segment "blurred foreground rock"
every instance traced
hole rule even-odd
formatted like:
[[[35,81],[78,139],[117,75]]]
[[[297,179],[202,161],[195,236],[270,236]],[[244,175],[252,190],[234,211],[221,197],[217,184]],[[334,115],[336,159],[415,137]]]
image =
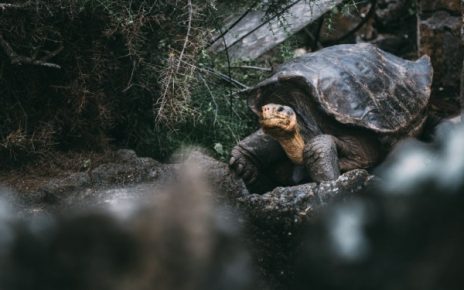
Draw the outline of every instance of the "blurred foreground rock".
[[[79,172],[71,174],[66,177],[53,179],[36,190],[22,193],[17,201],[22,207],[21,213],[27,215],[48,212],[65,212],[71,209],[80,209],[102,207],[113,207],[124,206],[128,203],[138,204],[143,203],[148,199],[151,203],[155,203],[170,189],[185,177],[187,171],[195,170],[199,174],[196,178],[200,182],[205,182],[209,187],[214,188],[215,197],[221,200],[232,197],[236,197],[247,194],[246,188],[243,182],[235,177],[229,170],[228,166],[198,151],[187,152],[174,164],[162,164],[150,158],[138,157],[132,150],[119,150],[116,158],[113,162],[103,164],[88,172]]]
[[[435,141],[431,144],[426,144],[413,140],[406,140],[393,152],[388,161],[377,171],[383,181],[381,186],[365,195],[357,197],[345,203],[338,203],[326,208],[307,228],[295,253],[295,274],[287,286],[292,289],[406,289],[410,290],[461,289],[464,284],[464,278],[460,271],[464,266],[464,213],[462,209],[464,205],[464,124],[454,123],[440,128]]]
[[[140,158],[131,150],[120,150],[113,162],[104,164],[88,172],[75,173],[63,178],[51,180],[36,192],[24,193],[19,197],[4,192],[0,204],[0,236],[11,238],[0,239],[0,288],[5,289],[140,289],[219,289],[277,289],[280,283],[267,263],[278,261],[285,269],[291,260],[289,246],[299,241],[297,234],[289,240],[281,238],[282,233],[302,231],[313,214],[335,200],[363,189],[369,179],[367,172],[360,170],[348,172],[335,181],[318,184],[311,183],[287,188],[278,188],[263,195],[249,194],[243,182],[232,174],[227,165],[214,159],[199,151],[186,151],[176,155],[174,164],[162,164],[149,158]]]
[[[275,189],[263,195],[247,194],[242,182],[230,174],[226,165],[198,152],[184,154],[172,165],[157,164],[154,168],[160,175],[142,174],[136,179],[127,179],[127,172],[107,168],[106,172],[117,172],[121,179],[106,177],[101,180],[116,180],[120,184],[109,188],[106,182],[71,182],[77,186],[62,185],[71,191],[66,195],[57,185],[54,201],[40,201],[63,209],[59,212],[47,207],[48,214],[33,213],[19,218],[14,201],[14,194],[5,192],[0,202],[0,289],[116,289],[179,289],[184,290],[223,289],[385,289],[414,290],[461,289],[464,282],[461,271],[464,266],[464,210],[464,128],[458,123],[448,122],[439,128],[434,142],[427,144],[414,140],[405,140],[378,171],[383,181],[376,182],[363,170],[348,171],[336,181]],[[125,150],[122,155],[133,157],[114,162],[120,170],[123,163],[137,164],[135,154]],[[239,206],[246,211],[245,216],[228,203],[219,202],[230,198],[239,201]],[[71,204],[83,207],[80,211],[71,211]],[[132,207],[125,207],[135,200],[140,200]]]
[[[37,289],[58,290],[65,289],[76,290],[97,289],[126,290],[130,289],[145,290],[258,289],[267,289],[265,283],[260,280],[252,264],[249,250],[242,244],[241,227],[237,213],[233,208],[216,202],[214,190],[198,167],[211,166],[221,172],[220,163],[200,154],[194,154],[182,164],[162,165],[151,160],[138,158],[130,151],[124,151],[124,156],[132,156],[97,168],[98,178],[85,183],[74,181],[80,178],[64,178],[60,182],[53,180],[47,194],[54,194],[54,200],[44,199],[38,204],[21,204],[23,214],[19,214],[14,194],[1,189],[0,210],[0,288],[7,290]],[[229,188],[226,176],[222,176],[224,188]],[[156,167],[139,166],[141,161]],[[110,179],[114,184],[106,183]]]

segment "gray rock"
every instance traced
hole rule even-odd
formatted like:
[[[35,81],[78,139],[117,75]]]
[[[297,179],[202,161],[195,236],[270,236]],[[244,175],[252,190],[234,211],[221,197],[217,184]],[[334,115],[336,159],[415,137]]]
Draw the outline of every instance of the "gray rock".
[[[167,180],[171,177],[172,170],[170,165],[164,165],[150,158],[145,158],[137,157],[134,151],[130,150],[119,150],[116,154],[115,162],[103,164],[88,172],[78,172],[72,173],[65,177],[52,179],[42,186],[36,191],[22,194],[24,203],[36,205],[41,203],[48,204],[56,204],[59,208],[59,204],[66,199],[70,205],[70,200],[81,200],[91,196],[98,196],[97,191],[117,187],[129,186],[139,183],[144,183],[163,180]]]
[[[91,181],[90,177],[87,173],[79,172],[75,173],[63,178],[55,178],[51,180],[45,185],[39,188],[38,192],[43,193],[38,196],[45,198],[49,202],[53,202],[72,192],[79,190],[91,185]]]
[[[193,151],[185,161],[189,162],[198,167],[198,169],[202,171],[204,176],[208,179],[209,186],[214,190],[218,198],[234,202],[238,198],[248,195],[248,191],[243,181],[235,176],[235,174],[230,170],[228,165],[213,158],[199,151]]]
[[[317,210],[337,199],[344,198],[352,194],[362,192],[373,178],[364,170],[354,170],[341,175],[337,180],[319,183],[310,183],[289,187],[278,187],[271,191],[262,195],[252,194],[239,199],[241,205],[254,220],[272,225],[282,224],[286,227],[290,227],[296,225],[301,224],[306,221],[317,212]]]
[[[156,203],[166,195],[175,192],[204,191],[211,195],[217,202],[231,204],[242,209],[255,221],[288,226],[301,224],[309,218],[321,207],[335,199],[363,190],[369,179],[368,173],[363,170],[355,170],[344,174],[337,180],[318,184],[312,183],[289,187],[279,187],[262,195],[250,194],[242,180],[236,177],[227,164],[218,161],[200,151],[194,151],[184,152],[175,164],[162,164],[150,158],[138,158],[133,151],[125,150],[118,152],[115,162],[103,164],[89,172],[81,172],[73,173],[63,178],[53,179],[43,186],[36,192],[24,195],[34,199],[23,200],[24,206],[23,214],[33,216],[39,213],[54,212],[100,207],[109,208],[119,208],[136,204]]]
[[[137,157],[135,151],[128,149],[121,149],[116,152],[116,156],[122,160],[123,161],[132,162],[136,161]]]

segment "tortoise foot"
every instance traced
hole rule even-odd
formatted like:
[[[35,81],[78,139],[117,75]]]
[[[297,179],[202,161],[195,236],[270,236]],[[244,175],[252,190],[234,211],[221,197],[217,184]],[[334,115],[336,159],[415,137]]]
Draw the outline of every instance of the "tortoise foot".
[[[318,182],[327,181],[337,179],[340,175],[340,171],[338,161],[337,149],[334,137],[330,135],[319,135],[309,140],[305,146],[303,156],[304,164],[312,180]]]

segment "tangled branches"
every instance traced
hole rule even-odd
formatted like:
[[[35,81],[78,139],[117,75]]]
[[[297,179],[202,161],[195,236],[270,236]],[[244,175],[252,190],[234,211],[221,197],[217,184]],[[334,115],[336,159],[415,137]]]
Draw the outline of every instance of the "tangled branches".
[[[200,46],[198,42],[201,42],[201,36],[196,31],[196,35],[191,35],[192,31],[192,24],[194,20],[194,9],[191,0],[187,0],[185,8],[187,10],[186,31],[181,50],[178,53],[174,48],[169,52],[165,67],[163,68],[160,80],[161,94],[154,103],[155,123],[169,126],[174,124],[194,113],[190,105],[190,86],[194,76],[194,66],[188,64],[193,62]]]
[[[221,73],[222,67],[216,67],[212,64],[204,65],[199,63],[211,31],[222,25],[221,20],[227,16],[224,12],[243,4],[247,7],[245,0],[228,1],[222,0],[160,0],[97,0],[18,0],[0,4],[0,95],[3,101],[0,110],[0,158],[4,157],[34,154],[38,148],[51,149],[56,146],[62,149],[85,148],[100,151],[110,144],[133,147],[145,144],[152,149],[157,142],[159,148],[174,146],[159,140],[166,132],[188,130],[201,119],[208,132],[212,127],[206,114],[212,110],[216,121],[217,111],[226,108],[228,113],[222,133],[214,132],[233,141],[231,136],[236,136],[234,126],[244,127],[243,123],[237,123],[237,108],[233,108],[228,97],[232,92],[224,86],[242,89],[247,87],[229,73]],[[203,90],[200,101],[195,104],[192,97],[199,88]],[[214,82],[220,82],[223,86],[215,91]],[[271,0],[270,4],[281,2],[286,3],[290,0]],[[149,152],[152,156],[157,156],[158,152]]]

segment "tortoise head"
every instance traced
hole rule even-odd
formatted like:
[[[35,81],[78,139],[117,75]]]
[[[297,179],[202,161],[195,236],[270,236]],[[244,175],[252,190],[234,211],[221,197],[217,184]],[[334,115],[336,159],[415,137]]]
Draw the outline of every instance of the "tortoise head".
[[[294,136],[298,129],[297,122],[296,113],[291,107],[277,104],[271,104],[267,104],[261,107],[261,112],[259,113],[260,121],[263,131],[275,138],[290,137]]]

